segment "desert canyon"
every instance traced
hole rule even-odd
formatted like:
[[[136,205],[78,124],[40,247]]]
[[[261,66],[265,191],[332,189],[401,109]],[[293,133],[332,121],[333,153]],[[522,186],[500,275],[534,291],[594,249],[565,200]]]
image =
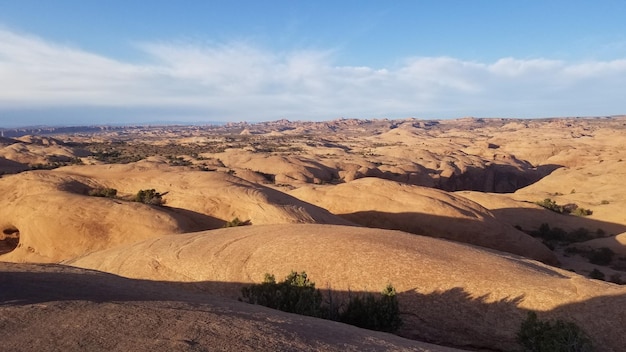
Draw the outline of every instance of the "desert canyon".
[[[0,129],[0,306],[1,350],[14,351],[298,351],[520,351],[516,335],[528,312],[536,312],[540,318],[573,322],[588,334],[596,351],[624,351],[626,346],[626,116],[533,119],[465,118],[451,120],[395,119],[341,119],[319,122],[281,120],[261,123],[231,123],[217,126],[112,126]],[[389,283],[396,289],[402,325],[394,334],[368,330],[337,322],[282,312],[240,301],[243,287],[262,282],[267,272],[281,279],[293,271],[304,271],[324,294],[378,293]],[[162,202],[156,205],[132,201],[139,190],[155,190]],[[104,197],[101,190],[116,190]]]

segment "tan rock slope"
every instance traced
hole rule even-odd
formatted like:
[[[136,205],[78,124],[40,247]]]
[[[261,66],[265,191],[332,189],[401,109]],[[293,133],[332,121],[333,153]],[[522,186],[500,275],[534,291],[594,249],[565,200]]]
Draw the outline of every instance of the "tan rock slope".
[[[516,350],[515,336],[526,310],[537,310],[541,317],[553,317],[575,322],[593,337],[599,351],[619,351],[626,343],[626,335],[623,330],[626,317],[618,307],[626,305],[626,288],[603,282],[592,280],[530,260],[452,242],[395,231],[341,226],[306,224],[288,224],[232,228],[189,234],[161,237],[121,248],[94,253],[68,263],[75,266],[100,270],[134,278],[170,281],[194,282],[209,292],[234,298],[238,297],[242,284],[261,281],[265,273],[273,273],[280,279],[292,270],[304,271],[322,288],[330,287],[339,297],[349,291],[378,291],[391,282],[398,290],[401,310],[405,324],[399,332],[404,336],[460,346],[505,350]]]
[[[261,172],[273,178],[275,183],[298,186],[304,183],[330,183],[347,182],[364,177],[378,177],[402,182],[454,191],[464,189],[498,192],[510,192],[536,181],[554,169],[554,166],[538,167],[491,142],[492,135],[506,122],[501,119],[471,119],[447,121],[423,121],[410,118],[401,120],[339,120],[316,123],[282,121],[280,125],[269,123],[226,128],[230,134],[221,146],[210,152],[202,153],[203,157],[218,158],[229,168],[238,172],[243,169]]]
[[[466,189],[494,192],[510,192],[534,182],[547,174],[546,169],[536,167],[526,160],[518,159],[514,153],[501,150],[499,144],[490,143],[491,136],[499,127],[502,121],[470,118],[435,122],[431,126],[408,119],[397,124],[397,128],[393,128],[386,132],[364,138],[372,143],[374,147],[367,152],[373,156],[372,160],[380,164],[379,170],[390,171],[386,178],[404,182],[452,191]],[[418,164],[422,170],[417,174],[410,168],[411,164]],[[423,183],[423,177],[415,177],[426,174],[431,179],[431,183]]]
[[[534,184],[519,190],[513,195],[515,199],[532,201],[550,198],[561,204],[574,203],[584,208],[591,209],[594,213],[588,218],[608,223],[626,225],[626,213],[622,211],[626,205],[626,190],[623,186],[623,182],[626,177],[626,151],[622,158],[610,160],[598,156],[598,161],[589,163],[585,166],[570,168],[562,168]]]
[[[514,226],[519,226],[526,230],[535,230],[545,223],[553,227],[559,227],[568,231],[572,231],[581,228],[586,228],[593,232],[599,229],[608,234],[616,234],[626,231],[626,222],[619,222],[605,221],[597,214],[598,210],[602,214],[607,209],[614,219],[620,215],[613,212],[617,209],[609,210],[610,205],[596,205],[590,208],[595,213],[586,217],[559,214],[542,207],[534,203],[547,197],[554,200],[560,205],[572,203],[572,199],[567,195],[556,196],[545,193],[527,196],[521,193],[509,194],[495,194],[465,191],[454,192],[487,208],[499,220]],[[581,201],[581,206],[585,207]]]
[[[594,249],[605,248],[609,248],[618,255],[626,257],[626,232],[617,235],[604,238],[600,238],[587,241],[580,244],[577,246],[584,247],[588,247]]]
[[[0,158],[4,158],[25,165],[45,165],[49,163],[60,162],[66,162],[78,157],[85,156],[89,154],[83,150],[73,148],[68,146],[60,140],[54,138],[28,135],[15,139],[5,139],[0,142]]]
[[[0,191],[4,195],[0,200],[0,240],[8,237],[20,239],[15,249],[4,241],[0,254],[0,261],[54,262],[75,257],[89,252],[162,235],[218,228],[235,217],[253,224],[314,222],[344,224],[348,222],[332,215],[327,211],[294,198],[281,192],[248,182],[224,173],[192,171],[184,171],[155,162],[142,162],[135,164],[123,165],[79,166],[62,168],[51,171],[34,171],[3,177],[0,181]],[[160,207],[125,201],[140,190],[153,188],[166,194],[167,207]],[[91,197],[87,195],[89,191],[101,187],[116,188],[121,199]]]
[[[97,185],[91,180],[84,178],[43,171],[33,171],[0,179],[0,189],[3,195],[0,201],[0,228],[4,236],[12,236],[19,239],[16,248],[3,248],[6,254],[0,255],[0,260],[9,261],[54,262],[125,243],[130,243],[156,236],[182,232],[186,229],[181,222],[182,218],[175,213],[142,204],[87,196],[81,193],[91,185]]]
[[[626,214],[622,211],[626,205],[626,189],[621,185],[626,177],[625,150],[609,149],[607,145],[602,146],[603,140],[595,142],[589,138],[574,153],[581,153],[580,159],[568,159],[577,166],[561,168],[534,184],[521,189],[511,194],[492,194],[465,191],[456,193],[479,203],[490,210],[498,220],[520,227],[527,231],[534,231],[547,224],[551,229],[560,228],[567,232],[582,231],[599,238],[585,242],[558,246],[555,250],[563,267],[587,275],[601,271],[607,279],[617,283],[626,282],[624,274],[624,258],[626,258],[626,245],[622,234],[626,231]],[[548,198],[560,205],[572,204],[592,211],[592,215],[586,216],[563,215],[543,208],[534,203]],[[591,263],[589,252],[605,247],[617,254],[609,264],[601,266]],[[586,154],[595,148],[603,151]],[[613,139],[618,147],[624,142]],[[568,154],[564,151],[560,151],[561,158]],[[594,143],[593,147],[583,145],[586,143]]]
[[[389,334],[365,330],[351,326],[282,312],[201,293],[194,293],[180,285],[126,279],[103,273],[55,265],[0,264],[0,324],[4,333],[1,350],[6,351],[132,351],[141,352],[166,351],[390,351],[452,352],[457,350],[405,339]]]
[[[24,164],[11,160],[1,157],[0,158],[0,174],[11,173],[16,173],[27,170],[28,166]]]
[[[331,180],[336,177],[336,171],[317,162],[307,158],[291,156],[283,156],[259,154],[251,151],[231,150],[219,155],[220,160],[227,166],[234,169],[242,169],[244,168],[272,175],[274,183],[283,184],[318,183]]]
[[[282,279],[291,270],[305,270],[324,292],[343,299],[351,292],[377,292],[390,282],[398,289],[404,321],[403,336],[479,350],[516,351],[515,334],[528,309],[538,311],[540,318],[556,318],[575,322],[591,335],[599,351],[621,351],[626,344],[625,287],[593,280],[528,259],[552,263],[588,276],[596,268],[612,281],[623,282],[626,223],[626,165],[626,116],[606,118],[573,118],[521,120],[468,118],[442,121],[341,119],[323,122],[276,121],[256,124],[234,123],[221,126],[172,126],[3,130],[0,151],[0,261],[29,262],[65,262],[140,279],[128,280],[61,266],[0,266],[0,323],[6,335],[0,349],[23,350],[136,350],[138,345],[150,350],[201,350],[206,346],[228,349],[306,350],[421,349],[430,347],[341,328],[339,324],[297,317],[214,297],[204,300],[188,290],[200,290],[236,299],[242,286],[261,280],[267,271]],[[543,223],[569,231],[583,228],[602,238],[580,243],[552,243],[554,251],[516,229],[537,230]],[[535,204],[548,197],[563,205],[571,202],[594,212],[586,217],[557,214]],[[151,206],[128,201],[141,189],[153,189],[165,195],[166,207]],[[610,247],[616,254],[608,265],[590,264],[591,249]],[[104,187],[118,189],[117,199],[90,197],[88,191]],[[253,226],[218,229],[235,217]],[[176,287],[155,286],[142,280],[172,281]],[[103,287],[102,293],[92,288],[92,282]],[[130,164],[104,164],[141,160]],[[55,133],[54,138],[36,133]]]
[[[626,231],[626,215],[622,210],[626,205],[626,191],[622,185],[626,174],[626,143],[625,132],[626,120],[623,116],[610,119],[557,119],[545,121],[525,121],[523,127],[517,127],[495,133],[490,142],[502,145],[501,149],[512,153],[539,166],[559,166],[554,171],[537,182],[520,189],[509,195],[497,196],[473,192],[469,195],[462,193],[489,209],[500,219],[499,213],[512,221],[517,218],[516,222],[525,228],[535,228],[544,222],[567,229],[592,226],[594,222],[607,233],[617,234]],[[531,204],[549,197],[559,204],[574,203],[581,207],[592,210],[594,214],[581,220],[573,217],[564,217],[553,214],[536,212],[537,207]],[[515,208],[522,208],[517,213]],[[595,231],[598,227],[588,229]]]
[[[497,221],[489,211],[478,204],[453,194],[435,189],[409,185],[376,178],[363,178],[348,183],[331,186],[311,186],[301,187],[290,192],[294,196],[324,208],[350,221],[369,227],[401,230],[421,235],[443,238],[516,254],[551,264],[558,264],[557,259],[551,251],[537,240],[507,224]]]
[[[125,165],[99,165],[66,167],[58,171],[98,179],[109,187],[115,188],[124,194],[134,194],[140,189],[148,189],[153,188],[160,192],[167,193],[165,198],[168,206],[188,210],[226,221],[237,217],[241,220],[248,220],[253,224],[298,223],[312,223],[349,224],[348,222],[331,214],[326,210],[302,201],[282,192],[221,172],[209,172],[193,171],[169,166],[158,158]]]

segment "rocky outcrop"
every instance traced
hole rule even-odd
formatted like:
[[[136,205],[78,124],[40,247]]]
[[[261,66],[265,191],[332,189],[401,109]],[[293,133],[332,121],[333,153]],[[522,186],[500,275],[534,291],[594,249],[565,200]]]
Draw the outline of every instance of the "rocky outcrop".
[[[626,305],[626,288],[593,280],[531,260],[453,242],[389,230],[312,224],[289,224],[283,225],[250,226],[163,237],[120,248],[95,253],[69,263],[76,266],[100,270],[134,278],[195,283],[197,289],[233,298],[240,297],[242,285],[261,282],[267,272],[283,279],[291,270],[306,271],[308,277],[327,295],[330,290],[336,299],[358,292],[377,292],[390,283],[397,289],[401,316],[404,323],[398,333],[402,336],[477,350],[518,350],[516,334],[528,310],[538,311],[541,319],[555,318],[573,322],[591,336],[599,351],[619,351],[626,343],[623,327],[626,322],[626,317],[618,307]]]
[[[465,198],[444,191],[373,178],[363,178],[348,183],[331,186],[309,186],[290,191],[291,194],[301,199],[324,208],[350,221],[364,226],[400,230],[422,235],[443,238],[516,254],[551,264],[558,264],[556,256],[539,241],[507,224],[500,222],[485,208]]]

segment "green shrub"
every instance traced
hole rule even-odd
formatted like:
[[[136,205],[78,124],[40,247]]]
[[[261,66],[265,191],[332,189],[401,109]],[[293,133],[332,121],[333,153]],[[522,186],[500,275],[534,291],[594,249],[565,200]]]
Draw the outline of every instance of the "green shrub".
[[[243,297],[248,303],[261,305],[272,308],[277,309],[278,305],[277,301],[278,299],[277,294],[278,290],[276,281],[274,275],[266,273],[263,282],[260,284],[256,284],[242,288],[242,293]]]
[[[593,214],[593,210],[582,208],[575,204],[571,203],[564,205],[558,205],[553,199],[547,198],[542,201],[535,202],[535,204],[539,205],[554,212],[561,214],[572,214],[578,216],[588,216]]]
[[[241,221],[237,216],[230,221],[227,221],[224,225],[223,227],[226,228],[231,227],[244,226],[251,225],[251,221],[249,220]]]
[[[559,205],[554,201],[549,198],[547,198],[542,201],[539,201],[535,203],[545,208],[558,213],[562,213],[564,212],[563,207]]]
[[[31,165],[30,164],[30,169],[33,170],[50,170],[64,166],[62,163],[56,162],[49,162],[45,164],[39,163]]]
[[[399,314],[399,308],[395,290],[392,285],[388,285],[378,298],[371,293],[361,297],[357,296],[350,299],[346,308],[340,315],[340,321],[352,325],[367,329],[391,332],[397,330],[401,324],[401,320]]]
[[[564,241],[567,237],[567,232],[562,229],[558,227],[551,228],[548,223],[542,223],[539,228],[538,232],[533,232],[532,234],[542,238],[549,241],[553,240],[558,241]]]
[[[140,190],[136,195],[133,201],[151,205],[161,206],[165,204],[165,200],[162,198],[164,194],[159,193],[154,189],[148,189],[144,190]]]
[[[88,195],[90,196],[101,197],[112,198],[116,198],[117,194],[117,190],[113,188],[97,188],[89,191]]]
[[[546,223],[542,223],[537,231],[528,232],[530,235],[544,239],[546,243],[548,243],[553,246],[555,242],[567,243],[582,242],[595,238],[590,231],[584,228],[580,228],[569,233],[562,229],[558,227],[550,227],[550,225]]]
[[[305,272],[300,273],[291,272],[283,282],[277,283],[273,275],[266,274],[263,283],[242,288],[243,300],[249,303],[256,304],[288,312],[334,320],[369,329],[391,332],[396,330],[402,323],[400,316],[396,292],[392,285],[388,285],[379,298],[372,294],[351,296],[347,304],[343,309],[333,301],[332,293],[329,288],[329,301],[324,304],[321,292],[315,288],[315,284],[309,280]]]
[[[593,214],[593,212],[592,210],[579,207],[577,207],[572,213],[573,215],[580,216],[588,216]]]
[[[126,151],[112,150],[98,150],[93,152],[92,156],[97,160],[101,161],[108,164],[125,164],[141,160],[145,156],[137,155],[133,155]]]
[[[317,317],[321,316],[322,295],[320,291],[315,289],[315,284],[309,281],[306,272],[298,273],[292,271],[283,282],[276,283],[274,275],[266,274],[264,282],[258,285],[253,285],[242,289],[243,298],[249,303],[262,305],[271,308],[298,314]]]
[[[535,312],[529,312],[526,320],[522,323],[519,331],[517,335],[517,341],[523,346],[523,351],[530,352],[588,352],[594,350],[591,341],[584,331],[575,324],[571,322],[565,322],[560,320],[552,321],[539,321]]]

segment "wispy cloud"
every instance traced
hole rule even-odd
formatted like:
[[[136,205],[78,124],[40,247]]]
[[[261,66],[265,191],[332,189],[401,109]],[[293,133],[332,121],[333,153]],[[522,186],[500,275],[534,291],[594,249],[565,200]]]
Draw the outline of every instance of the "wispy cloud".
[[[228,43],[216,45],[170,42],[143,43],[137,46],[147,59],[143,62],[125,62],[21,33],[0,28],[0,110],[30,108],[64,108],[73,107],[146,109],[151,111],[166,110],[170,115],[178,113],[183,116],[192,111],[194,115],[212,120],[237,119],[307,118],[326,119],[342,116],[359,117],[392,117],[415,116],[425,117],[484,116],[536,116],[609,114],[626,112],[621,90],[626,78],[626,60],[574,62],[544,59],[527,59],[504,58],[492,63],[471,62],[449,57],[427,57],[407,58],[395,67],[378,68],[358,66],[339,66],[333,63],[333,51],[306,51],[272,52],[247,43]]]

